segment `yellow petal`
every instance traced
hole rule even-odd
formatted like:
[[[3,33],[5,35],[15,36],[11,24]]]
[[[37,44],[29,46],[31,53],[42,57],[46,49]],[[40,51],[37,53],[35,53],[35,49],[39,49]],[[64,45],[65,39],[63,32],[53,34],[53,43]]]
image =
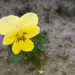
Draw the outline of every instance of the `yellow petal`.
[[[28,52],[33,50],[34,46],[33,42],[29,39],[24,40],[26,41],[22,41],[21,45],[22,43],[22,49],[23,51]]]
[[[19,54],[21,51],[21,42],[19,42],[15,41],[12,46],[12,52],[15,54]]]
[[[3,34],[4,35],[17,27],[19,21],[19,17],[12,15],[5,17],[1,19],[0,20],[0,34]]]
[[[16,38],[16,36],[18,32],[16,31],[12,31],[14,32],[11,32],[5,35],[5,36],[3,40],[3,44],[6,45],[12,44]]]
[[[14,54],[18,54],[22,51],[28,52],[33,50],[34,46],[33,42],[31,40],[27,39],[25,41],[21,40],[19,42],[17,41],[14,42],[12,47],[12,51]]]
[[[24,35],[28,38],[31,38],[37,35],[38,33],[39,35],[40,29],[38,26],[30,26],[25,28],[21,31],[27,34]]]
[[[33,25],[34,26],[38,24],[38,16],[34,13],[27,13],[23,15],[20,20],[19,28],[21,28],[31,26]]]

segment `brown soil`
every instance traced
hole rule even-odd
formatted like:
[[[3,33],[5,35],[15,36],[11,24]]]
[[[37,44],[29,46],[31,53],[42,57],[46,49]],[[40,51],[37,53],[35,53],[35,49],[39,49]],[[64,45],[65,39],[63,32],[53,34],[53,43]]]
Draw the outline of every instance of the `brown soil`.
[[[0,0],[0,17],[1,17],[13,14],[16,15],[20,16],[27,12],[34,12],[38,14],[39,18],[39,24],[37,24],[41,27],[41,31],[44,30],[46,30],[48,33],[48,38],[49,38],[51,42],[48,46],[48,47],[50,50],[48,53],[48,57],[49,57],[46,63],[44,59],[44,64],[41,69],[43,72],[43,74],[41,75],[75,75],[75,15],[74,15],[70,18],[71,17],[59,15],[56,11],[56,9],[59,5],[64,4],[64,6],[68,8],[73,10],[74,13],[75,11],[75,0]],[[30,70],[29,68],[31,67],[21,64],[21,63],[16,65],[12,65],[8,64],[7,59],[8,55],[8,51],[6,46],[3,46],[1,42],[3,37],[4,36],[0,35],[0,75],[40,75],[39,71],[34,69],[35,70]]]

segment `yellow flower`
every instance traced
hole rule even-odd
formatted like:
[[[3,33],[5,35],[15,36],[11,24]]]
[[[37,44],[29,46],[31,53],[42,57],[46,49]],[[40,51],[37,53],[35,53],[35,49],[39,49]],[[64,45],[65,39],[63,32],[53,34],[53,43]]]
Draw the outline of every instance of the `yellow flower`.
[[[38,18],[36,14],[34,13],[27,13],[25,14],[21,17],[20,18],[16,16],[12,15],[5,17],[1,19],[0,20],[0,34],[6,35],[5,36],[3,40],[3,44],[5,45],[9,45],[13,43],[12,48],[12,50],[14,54],[18,54],[22,51],[24,51],[28,52],[33,50],[34,46],[33,42],[29,39],[32,38],[37,35],[40,31],[40,28],[37,26],[38,22]]]

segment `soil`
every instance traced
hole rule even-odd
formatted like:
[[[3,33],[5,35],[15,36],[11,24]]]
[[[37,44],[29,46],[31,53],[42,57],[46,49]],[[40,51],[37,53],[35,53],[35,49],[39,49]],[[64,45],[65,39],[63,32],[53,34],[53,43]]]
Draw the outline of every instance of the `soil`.
[[[8,51],[7,46],[3,46],[2,43],[3,36],[1,34],[0,37],[0,75],[42,75],[40,74],[45,75],[75,75],[75,14],[74,16],[75,10],[75,0],[0,0],[0,17],[2,17],[7,16],[12,14],[14,15],[21,16],[27,12],[34,12],[38,14],[39,18],[39,22],[38,26],[39,25],[41,29],[42,32],[42,30],[46,30],[48,34],[48,38],[50,39],[50,44],[48,46],[49,51],[47,55],[48,56],[48,60],[46,62],[45,60],[43,61],[44,63],[40,71],[37,70],[32,67],[32,69],[29,67],[31,66],[23,65],[23,63],[20,63],[16,65],[10,65],[7,60],[8,56]],[[58,14],[56,11],[56,9],[57,9],[59,5],[60,5],[62,4],[66,7],[72,10],[73,12],[73,16],[71,17],[66,16]]]

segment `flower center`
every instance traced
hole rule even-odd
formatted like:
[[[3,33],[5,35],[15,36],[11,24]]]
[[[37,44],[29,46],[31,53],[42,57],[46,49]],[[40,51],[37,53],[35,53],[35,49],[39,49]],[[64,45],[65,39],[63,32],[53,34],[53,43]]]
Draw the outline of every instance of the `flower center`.
[[[17,34],[17,42],[21,41],[21,40],[25,41],[26,40],[25,37],[26,33],[24,32],[19,32],[21,33]]]

